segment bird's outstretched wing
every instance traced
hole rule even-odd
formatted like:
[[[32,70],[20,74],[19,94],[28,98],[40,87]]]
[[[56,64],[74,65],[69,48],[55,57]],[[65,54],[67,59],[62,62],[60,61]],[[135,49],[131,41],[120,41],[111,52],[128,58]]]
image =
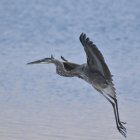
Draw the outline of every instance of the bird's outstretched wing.
[[[118,108],[118,104],[117,102],[115,89],[112,82],[112,76],[108,68],[107,64],[106,64],[103,56],[94,43],[88,38],[86,36],[84,33],[82,33],[79,38],[83,46],[87,56],[87,63],[90,69],[94,71],[96,70],[102,74],[108,82],[108,86],[107,87],[100,90],[96,89],[112,104],[113,107],[116,121],[117,128],[122,135],[126,137],[126,128],[122,125],[126,123],[120,121]]]
[[[93,42],[91,41],[90,40],[87,36],[86,38],[86,34],[82,33],[79,38],[83,46],[87,56],[87,63],[90,69],[93,70],[98,70],[106,79],[107,80],[111,82],[112,82],[112,76],[106,63],[105,62],[103,55],[101,53]]]

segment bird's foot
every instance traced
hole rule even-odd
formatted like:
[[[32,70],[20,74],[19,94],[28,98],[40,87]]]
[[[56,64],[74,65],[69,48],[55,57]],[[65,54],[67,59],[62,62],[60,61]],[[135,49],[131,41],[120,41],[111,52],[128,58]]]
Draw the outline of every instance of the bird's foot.
[[[126,133],[125,130],[120,127],[118,127],[119,132],[125,137],[126,137]]]
[[[123,125],[123,124],[127,124],[125,123],[122,124],[122,122],[120,122],[118,127],[117,128],[120,133],[125,137],[126,137],[126,133],[127,133],[126,129]]]
[[[125,122],[120,122],[123,124],[128,124]]]
[[[126,133],[126,129],[123,124],[126,124],[126,122],[119,122],[119,127],[123,129],[123,131],[124,129]]]

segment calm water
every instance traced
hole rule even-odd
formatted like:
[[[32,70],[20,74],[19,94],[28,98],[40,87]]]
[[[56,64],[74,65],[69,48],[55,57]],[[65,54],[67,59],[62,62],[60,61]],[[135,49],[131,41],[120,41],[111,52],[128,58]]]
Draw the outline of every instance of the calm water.
[[[139,86],[140,82],[140,39],[139,35],[140,31],[140,0],[120,0],[116,1],[108,0],[104,1],[98,0],[72,0],[68,1],[62,0],[44,0],[40,1],[36,0],[0,0],[0,64],[1,65],[0,72],[0,139],[3,140],[102,140],[106,139],[111,140],[125,139],[116,129],[113,111],[111,105],[89,85],[83,81],[77,78],[67,78],[61,77],[55,74],[55,67],[51,65],[35,65],[29,66],[25,63],[41,58],[48,57],[52,54],[59,59],[61,55],[72,61],[79,63],[85,63],[86,59],[84,51],[80,43],[78,38],[81,32],[85,32],[97,45],[103,54],[114,76],[114,82],[116,86],[118,95],[119,109],[121,120],[127,122],[128,140],[139,140],[140,136],[140,90]]]

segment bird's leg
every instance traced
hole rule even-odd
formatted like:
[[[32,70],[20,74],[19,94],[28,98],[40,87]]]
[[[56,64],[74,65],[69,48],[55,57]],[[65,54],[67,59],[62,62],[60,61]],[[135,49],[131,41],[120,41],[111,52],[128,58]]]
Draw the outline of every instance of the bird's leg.
[[[121,124],[126,124],[126,122],[121,122],[120,120],[118,108],[118,104],[117,99],[110,96],[109,97],[115,102],[116,112],[118,117],[118,121],[119,125],[125,129],[126,131],[126,128]]]
[[[115,101],[114,98],[112,98],[110,99],[109,97],[102,93],[103,96],[106,98],[112,105],[113,106],[114,114],[115,114],[116,125],[118,130],[123,136],[126,137],[126,128],[121,123],[119,119],[118,107]],[[113,99],[113,101],[111,99]],[[114,102],[113,102],[114,101]]]
[[[117,120],[116,125],[117,123],[117,128],[122,135],[126,137],[126,129],[121,123],[119,119],[119,114],[117,114],[117,110],[115,106],[117,105],[113,103],[111,103],[113,107],[114,112],[116,120]]]
[[[118,120],[120,125],[125,128],[122,124],[126,124],[126,122],[121,122],[120,120],[118,108],[118,104],[117,99],[114,99],[115,103],[118,116]]]
[[[112,104],[115,116],[116,124],[118,127],[118,119],[115,109],[115,105],[108,97],[103,94],[104,97]]]

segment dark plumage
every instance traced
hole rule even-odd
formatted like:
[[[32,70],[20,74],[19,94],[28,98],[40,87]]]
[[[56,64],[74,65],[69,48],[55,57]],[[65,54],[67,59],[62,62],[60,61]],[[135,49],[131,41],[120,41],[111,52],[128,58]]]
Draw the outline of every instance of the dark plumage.
[[[51,58],[46,58],[32,62],[31,62],[27,64],[51,63],[55,64],[57,74],[67,77],[73,77],[75,76],[84,80],[90,84],[99,92],[112,104],[115,116],[116,124],[118,130],[122,135],[126,137],[126,128],[122,125],[126,123],[120,121],[118,109],[118,105],[116,97],[116,94],[113,82],[111,73],[107,65],[103,56],[94,43],[87,37],[86,38],[86,34],[82,33],[79,38],[83,46],[86,53],[87,59],[87,63],[81,65],[74,63],[70,62],[62,56],[61,57],[62,61],[60,61],[56,59],[51,55]]]

